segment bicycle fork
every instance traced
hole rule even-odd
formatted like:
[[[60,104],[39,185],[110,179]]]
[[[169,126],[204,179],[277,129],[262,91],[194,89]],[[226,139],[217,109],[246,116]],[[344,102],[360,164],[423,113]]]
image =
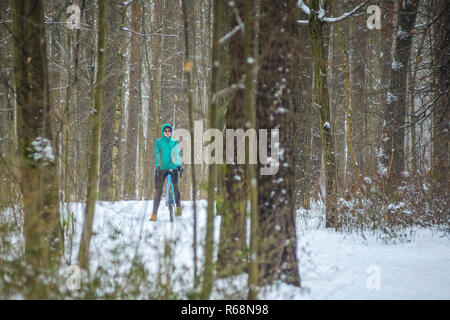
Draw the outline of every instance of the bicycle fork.
[[[168,206],[170,201],[169,196],[169,187],[172,191],[172,199],[171,199],[173,204],[175,204],[176,203],[175,198],[175,196],[173,184],[171,180],[171,174],[168,174],[168,179],[166,189],[166,205]]]

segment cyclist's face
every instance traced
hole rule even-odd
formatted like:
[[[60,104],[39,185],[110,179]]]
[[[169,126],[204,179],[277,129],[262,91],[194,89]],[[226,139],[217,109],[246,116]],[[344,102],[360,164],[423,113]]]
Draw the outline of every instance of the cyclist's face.
[[[164,131],[164,136],[166,137],[170,137],[171,133],[171,130],[169,128],[165,128]]]

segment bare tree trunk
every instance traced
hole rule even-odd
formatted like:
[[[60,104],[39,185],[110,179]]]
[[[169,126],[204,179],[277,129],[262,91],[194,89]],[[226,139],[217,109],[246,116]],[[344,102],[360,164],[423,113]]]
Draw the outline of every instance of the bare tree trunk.
[[[434,112],[433,117],[433,164],[432,162],[433,175],[436,186],[436,190],[445,194],[449,189],[449,154],[450,132],[450,103],[449,99],[450,77],[450,60],[449,56],[450,38],[450,32],[448,27],[450,23],[450,5],[448,1],[437,1],[436,8],[436,14],[438,21],[435,32],[435,43],[434,53],[435,64],[433,72],[435,76],[436,96],[437,99],[433,108]]]
[[[223,180],[224,186],[224,196],[219,247],[217,266],[217,277],[225,277],[242,273],[245,266],[246,231],[248,187],[245,172],[246,174],[246,164],[239,164],[236,160],[236,156],[238,148],[239,140],[234,144],[233,157],[234,164],[227,163],[224,167],[224,175]],[[246,73],[247,58],[252,56],[245,56],[245,33],[252,31],[243,29],[229,39],[230,62],[231,60],[229,86],[236,85],[244,79],[251,78],[251,74]],[[226,129],[247,129],[246,123],[247,119],[242,111],[252,107],[246,101],[248,93],[246,89],[252,89],[246,87],[242,89],[238,87],[234,93],[229,103],[226,108]],[[232,12],[236,10],[241,15],[244,9],[245,5],[242,1],[235,1],[233,6],[228,9]],[[231,13],[233,24],[232,22],[231,29],[235,28],[239,25],[234,13]],[[222,64],[225,62],[213,58],[213,62],[218,61]],[[217,18],[222,19],[222,15]],[[216,36],[220,39],[220,34]]]
[[[214,279],[213,273],[214,269],[213,258],[214,248],[213,233],[214,235],[215,200],[216,171],[217,165],[211,164],[208,168],[208,196],[207,217],[207,221],[205,243],[205,255],[203,276],[202,293],[201,295],[202,299],[209,299],[212,290]],[[214,4],[214,20],[213,35],[212,58],[213,65],[210,91],[212,95],[218,92],[221,73],[223,67],[220,61],[220,48],[219,38],[223,31],[222,24],[223,21],[221,16],[225,8],[224,0],[217,0]],[[217,100],[210,99],[209,118],[209,128],[217,129]],[[185,15],[185,27],[188,27],[187,15]],[[187,58],[189,57],[188,53]]]
[[[337,181],[336,160],[334,152],[334,145],[331,127],[329,98],[327,80],[327,60],[325,51],[323,22],[319,20],[317,14],[311,14],[309,23],[310,33],[312,43],[312,47],[314,62],[315,99],[314,104],[318,110],[319,116],[320,131],[322,143],[322,152],[324,160],[325,176],[326,202],[326,227],[337,227]],[[319,12],[319,0],[312,0],[311,4],[314,11]]]
[[[126,69],[125,64],[126,60],[125,57],[127,50],[127,33],[122,29],[127,27],[127,8],[122,6],[122,23],[121,21],[117,59],[116,57],[117,63],[118,81],[115,93],[115,104],[113,126],[113,137],[112,160],[112,172],[113,178],[112,180],[114,196],[113,194],[113,200],[118,200],[122,198],[122,194],[123,174],[120,163],[124,159],[121,156],[121,149],[123,136],[122,117],[123,119],[125,89],[124,88]]]
[[[311,159],[312,155],[311,141],[312,137],[311,131],[312,123],[311,95],[312,84],[311,51],[308,39],[308,28],[298,26],[295,40],[296,46],[296,66],[294,70],[295,74],[295,91],[294,104],[296,111],[295,158],[296,171],[295,172],[296,208],[302,207],[306,209],[310,209],[311,184],[311,167],[312,163]]]
[[[193,204],[194,224],[193,248],[194,252],[194,287],[198,287],[198,277],[197,262],[198,258],[197,253],[197,219],[196,196],[196,181],[194,155],[193,151],[195,146],[194,135],[193,95],[192,90],[193,86],[192,82],[192,63],[190,55],[190,46],[189,35],[190,31],[189,18],[191,14],[188,8],[192,8],[191,0],[182,1],[183,9],[185,44],[185,60],[184,69],[187,81],[186,92],[188,107],[191,142],[191,176]],[[205,274],[207,279],[203,281],[202,296],[209,296],[212,284],[212,276],[209,275],[209,270],[205,270]],[[206,257],[208,249],[205,247],[205,266],[206,264],[206,259],[212,260],[212,252],[210,257]],[[208,245],[212,248],[211,244]],[[201,141],[196,143],[202,143]],[[212,268],[212,265],[208,267]]]
[[[384,114],[385,123],[383,137],[383,151],[384,165],[387,169],[387,178],[385,192],[387,194],[391,194],[401,182],[404,169],[405,156],[404,150],[406,103],[407,87],[407,78],[412,38],[411,30],[414,28],[419,0],[412,0],[403,3],[400,13],[399,20],[399,29],[397,33],[393,60],[391,68],[391,75],[386,107]]]
[[[73,46],[73,94],[71,100],[72,117],[70,127],[78,127],[78,132],[72,132],[68,147],[67,148],[71,159],[69,161],[66,174],[71,178],[73,187],[70,196],[74,195],[74,201],[83,201],[85,195],[81,193],[82,187],[82,183],[79,178],[84,171],[84,166],[87,162],[87,155],[84,154],[81,149],[81,141],[87,134],[86,126],[82,124],[82,116],[84,113],[82,109],[83,102],[79,93],[83,91],[83,84],[81,80],[81,75],[80,60],[82,61],[86,57],[81,58],[82,54],[80,42],[81,38],[81,30],[76,30]],[[82,0],[80,8],[81,12],[81,18],[83,21],[83,12],[86,12],[85,16],[89,24],[93,14],[90,10],[86,10],[86,1]],[[69,167],[74,168],[69,172]]]
[[[90,150],[89,174],[88,179],[89,179],[85,217],[80,245],[80,249],[78,259],[81,267],[89,272],[89,250],[95,211],[95,204],[98,195],[99,173],[99,169],[101,122],[101,117],[103,105],[102,99],[104,82],[106,53],[106,0],[98,0],[98,40],[97,57],[98,61],[97,78],[95,86],[94,109],[91,116],[92,120],[92,136]]]
[[[130,70],[130,80],[129,84],[130,92],[130,99],[128,109],[128,119],[125,161],[126,167],[125,174],[124,191],[126,199],[136,199],[136,182],[137,154],[138,120],[138,111],[140,107],[139,89],[140,85],[141,75],[139,72],[139,66],[141,58],[140,42],[139,35],[133,33],[131,36],[131,47]],[[131,29],[140,34],[141,28],[141,7],[138,1],[132,3],[132,12]]]
[[[2,122],[0,126],[2,126],[2,153],[0,157],[3,161],[0,165],[2,175],[0,179],[4,179],[0,186],[0,196],[5,201],[0,205],[13,205],[16,201],[19,186],[13,178],[15,175],[19,176],[20,167],[16,166],[9,166],[13,163],[17,163],[18,149],[18,145],[15,121],[17,110],[16,106],[14,78],[11,71],[14,67],[14,45],[13,40],[2,44],[2,49],[0,53],[0,58],[3,63],[4,69],[0,71],[0,94],[2,98],[0,101],[2,103],[0,108],[6,108],[0,111]],[[12,12],[5,9],[11,6],[10,1],[5,1],[0,4],[0,20],[11,20]],[[7,173],[6,168],[10,167],[12,173]],[[9,30],[6,32],[9,34]]]
[[[144,174],[144,187],[143,191],[144,199],[152,199],[153,188],[154,184],[151,183],[153,180],[151,168],[154,168],[154,145],[153,141],[155,140],[154,132],[156,132],[155,123],[154,99],[153,98],[154,92],[152,92],[153,75],[152,74],[152,65],[151,60],[155,52],[150,52],[148,46],[148,42],[145,38],[144,43],[144,52],[143,59],[146,58],[144,63],[146,74],[147,74],[148,88],[151,98],[149,98],[149,103],[147,113],[147,139],[145,152],[144,169],[143,176]],[[143,33],[147,33],[146,25],[146,18],[147,10],[146,4],[143,3],[142,27]],[[157,18],[154,10],[149,9],[151,15],[153,20]],[[156,31],[152,30],[152,26],[150,26],[150,31]],[[151,42],[156,40],[151,39]]]
[[[294,91],[293,71],[295,58],[294,52],[295,48],[294,41],[296,25],[296,0],[275,1],[263,0],[261,4],[261,16],[259,40],[259,66],[256,97],[257,125],[258,129],[272,129],[279,128],[279,143],[280,157],[276,172],[268,175],[258,175],[258,196],[260,233],[262,236],[258,246],[258,261],[260,265],[260,283],[272,283],[277,279],[281,279],[286,282],[295,285],[300,285],[300,281],[296,251],[295,195],[294,143],[295,132],[294,125],[295,115],[292,96]],[[267,145],[268,152],[279,152],[272,149],[272,143]]]
[[[138,128],[137,132],[138,144],[137,174],[136,182],[137,190],[137,199],[142,201],[143,197],[143,190],[144,182],[143,165],[145,152],[144,139],[143,128],[144,130],[143,121],[143,111],[142,88],[142,74],[143,76],[142,68],[142,64],[141,59],[138,61],[137,72],[139,75],[139,79],[137,91],[137,102],[138,108],[137,112],[138,118]],[[142,57],[142,48],[139,48],[140,52],[140,57]]]
[[[63,239],[61,237],[59,204],[57,172],[54,160],[50,123],[50,102],[48,82],[47,59],[44,17],[44,4],[42,0],[31,1],[13,0],[13,24],[15,67],[14,72],[17,100],[17,123],[19,146],[21,157],[20,165],[21,175],[21,189],[23,196],[24,220],[25,255],[26,261],[36,268],[38,272],[57,266],[62,252]]]
[[[367,57],[366,56],[366,40],[368,31],[365,25],[367,16],[363,15],[352,18],[352,30],[354,30],[352,34],[352,52],[349,63],[351,102],[349,107],[350,111],[353,115],[353,127],[351,132],[354,149],[355,162],[353,163],[354,169],[358,167],[354,174],[357,181],[357,189],[360,189],[360,174],[365,174],[366,160],[366,147],[367,123],[366,119],[367,115],[366,80],[365,74]],[[359,1],[352,1],[354,7],[359,3]]]
[[[340,27],[338,24],[337,29],[337,39],[339,48],[344,64],[344,71],[345,83],[344,87],[346,99],[346,129],[345,127],[346,135],[346,143],[348,151],[351,161],[356,183],[357,195],[360,208],[362,205],[361,198],[359,194],[361,187],[360,166],[358,165],[353,147],[352,131],[353,109],[353,105],[350,101],[355,101],[355,105],[358,101],[358,99],[351,99],[350,76],[350,63],[346,57],[344,50],[342,38],[341,37]],[[359,102],[358,108],[361,108],[361,100]],[[362,71],[359,67],[358,72],[364,72],[364,68]],[[361,77],[354,81],[361,81]],[[361,87],[358,84],[357,87]],[[358,98],[362,98],[359,95]]]
[[[384,88],[388,91],[389,85],[389,77],[391,69],[392,59],[392,52],[394,29],[395,12],[396,0],[384,0],[383,3],[384,6],[383,11],[383,27],[381,31],[382,35],[381,50],[380,60],[381,64],[382,75],[384,75],[383,80],[382,78]]]
[[[114,0],[114,2],[108,2],[110,8],[115,8],[112,10],[108,10],[108,27],[107,32],[112,35],[107,39],[106,46],[110,49],[107,53],[106,60],[105,81],[104,90],[107,94],[104,95],[104,106],[102,116],[101,145],[100,152],[100,173],[99,200],[109,201],[114,200],[113,167],[113,159],[114,139],[115,111],[116,95],[108,93],[114,92],[120,77],[120,72],[116,72],[117,64],[115,63],[122,58],[116,54],[121,51],[122,41],[122,36],[125,31],[121,30],[124,10],[121,10],[121,4]],[[115,10],[116,5],[119,10]]]
[[[382,114],[383,96],[384,91],[383,80],[384,76],[381,71],[382,63],[382,47],[384,43],[383,32],[369,32],[367,40],[367,79],[366,86],[367,94],[368,116],[367,122],[371,124],[367,127],[367,146],[368,159],[366,165],[366,173],[368,177],[375,177],[377,170],[377,151],[379,143],[379,138],[381,134],[382,118],[378,115]]]
[[[255,64],[249,62],[256,59],[253,56],[254,50],[253,41],[256,32],[255,27],[255,17],[256,11],[254,7],[254,3],[250,1],[243,1],[242,11],[242,16],[244,20],[244,30],[242,30],[243,54],[243,59],[241,62],[244,66],[245,77],[244,86],[244,103],[245,107],[246,129],[256,129],[256,112],[254,95],[255,89],[253,85],[256,73],[256,69]],[[258,220],[258,192],[257,169],[257,165],[249,163],[247,158],[247,163],[246,170],[247,184],[249,188],[250,212],[250,232],[248,262],[248,294],[247,298],[250,300],[256,300],[258,297],[258,285],[259,281],[258,264],[258,243],[260,239]],[[248,155],[251,149],[250,146],[245,150]],[[245,238],[243,236],[242,242]]]

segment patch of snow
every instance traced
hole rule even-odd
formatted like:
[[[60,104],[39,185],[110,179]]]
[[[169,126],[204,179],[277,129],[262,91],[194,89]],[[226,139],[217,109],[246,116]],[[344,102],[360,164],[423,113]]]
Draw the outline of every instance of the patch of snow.
[[[417,229],[411,241],[398,244],[385,244],[378,242],[375,236],[368,234],[365,240],[356,235],[325,228],[325,207],[323,201],[311,202],[311,210],[299,209],[296,214],[297,252],[302,289],[278,281],[273,285],[259,288],[259,299],[432,299],[450,299],[450,275],[447,270],[450,263],[450,237],[431,230]],[[156,222],[148,222],[153,206],[153,201],[119,201],[113,202],[97,201],[96,206],[90,255],[90,267],[92,274],[100,265],[112,278],[119,272],[126,274],[132,265],[133,257],[138,254],[150,281],[160,272],[164,272],[164,256],[168,244],[171,248],[170,258],[173,263],[170,276],[174,284],[172,289],[180,299],[186,299],[193,283],[193,201],[182,201],[183,215],[170,222],[168,209],[162,201]],[[70,203],[67,208],[65,204],[60,207],[66,218],[68,208],[74,215],[73,251],[70,246],[65,246],[64,260],[69,264],[76,263],[83,224],[85,203]],[[216,280],[211,299],[223,299],[230,293],[245,300],[247,280],[247,274]],[[207,200],[197,200],[197,239],[205,239],[207,215]],[[214,230],[215,258],[220,236],[221,215],[214,218]],[[200,241],[197,246],[200,262],[204,254],[204,248]],[[393,209],[404,207],[404,202],[390,205]],[[120,247],[115,258],[113,251]],[[174,279],[184,279],[178,284]],[[282,230],[278,224],[274,230]],[[340,204],[347,203],[341,198]]]
[[[282,107],[278,107],[276,110],[276,113],[278,113],[282,114],[287,112],[287,110],[286,109]]]
[[[387,101],[386,99],[387,104],[392,104],[390,103],[394,102],[398,101],[398,97],[394,95],[390,92],[388,90],[387,95]]]
[[[299,0],[297,3],[297,7],[299,7],[305,14],[309,16],[310,14],[310,8],[305,4],[303,0]]]
[[[377,171],[378,175],[382,176],[386,176],[387,174],[387,169],[379,160],[378,162],[378,166]]]
[[[54,157],[53,150],[51,144],[51,142],[46,138],[41,137],[37,137],[31,144],[33,146],[34,150],[32,154],[34,161],[40,161],[40,160],[52,162],[54,161]]]
[[[410,36],[409,33],[406,32],[402,30],[401,26],[399,26],[397,34],[397,36],[400,40],[404,40]]]
[[[392,212],[395,212],[405,207],[405,203],[404,202],[401,202],[397,203],[390,203],[387,208]]]
[[[403,64],[395,60],[392,63],[391,67],[394,71],[395,70],[399,69],[403,67]]]

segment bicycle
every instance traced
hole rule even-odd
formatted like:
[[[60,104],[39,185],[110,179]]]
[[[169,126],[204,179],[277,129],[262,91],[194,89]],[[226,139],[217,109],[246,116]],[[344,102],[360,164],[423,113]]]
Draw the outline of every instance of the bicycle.
[[[175,174],[176,170],[172,169],[169,169],[168,172],[167,176],[166,195],[166,205],[169,209],[170,219],[171,222],[173,222],[173,208],[176,203],[175,198],[175,194],[173,185],[172,180],[172,174]]]

